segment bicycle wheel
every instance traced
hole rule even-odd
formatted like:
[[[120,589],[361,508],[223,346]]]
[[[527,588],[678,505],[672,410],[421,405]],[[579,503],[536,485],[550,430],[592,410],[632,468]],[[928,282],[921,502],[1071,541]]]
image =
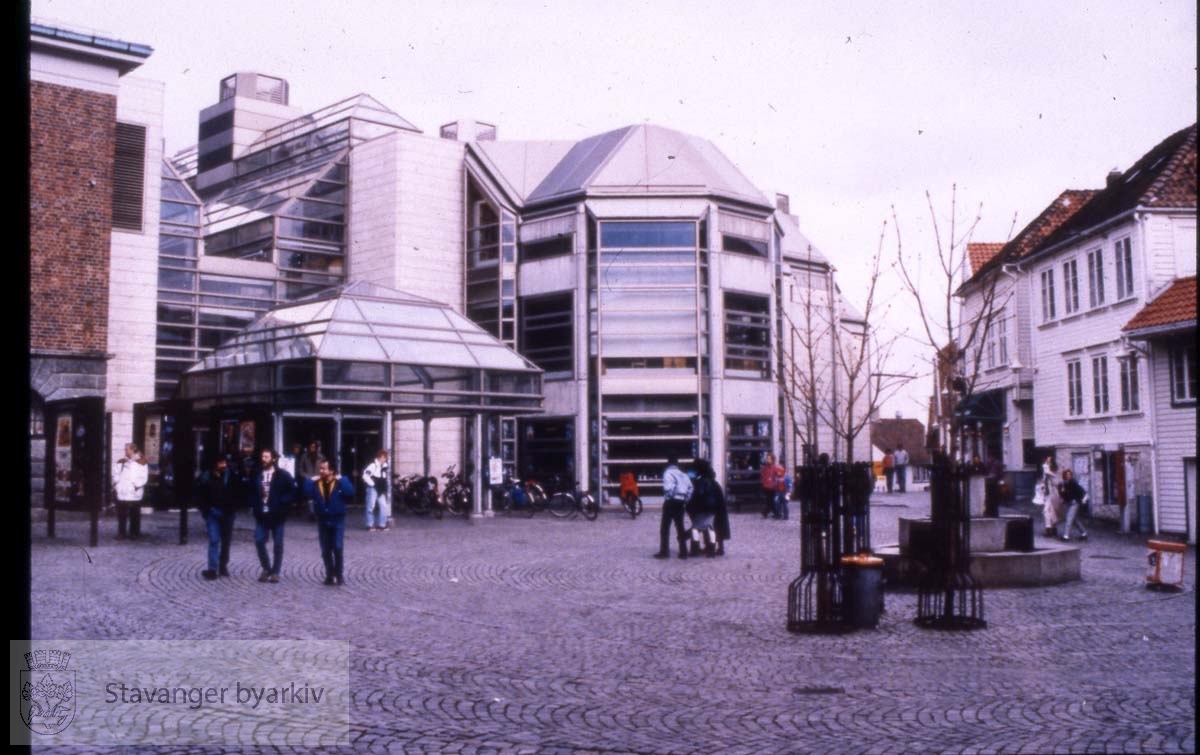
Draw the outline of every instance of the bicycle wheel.
[[[585,518],[590,521],[594,521],[598,518],[600,511],[599,505],[593,497],[588,493],[584,492],[580,500],[580,507]]]
[[[630,494],[622,498],[622,504],[626,511],[630,514],[631,518],[636,518],[643,510],[643,503],[639,496]]]
[[[464,488],[456,488],[450,496],[451,509],[453,513],[464,518],[469,518],[472,509],[470,492]]]
[[[548,506],[550,513],[556,517],[561,518],[569,517],[575,514],[577,510],[577,504],[572,494],[564,492],[556,492],[551,495],[548,502]]]
[[[631,497],[629,504],[627,508],[632,518],[635,518],[643,512],[643,503],[641,498],[635,495]]]
[[[527,503],[529,511],[529,516],[533,516],[538,511],[545,510],[548,506],[548,500],[544,491],[541,486],[535,483],[526,487]]]

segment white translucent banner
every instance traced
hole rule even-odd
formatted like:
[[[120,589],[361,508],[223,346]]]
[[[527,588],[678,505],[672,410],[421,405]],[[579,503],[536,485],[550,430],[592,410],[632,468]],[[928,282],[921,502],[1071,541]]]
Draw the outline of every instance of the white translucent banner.
[[[10,690],[15,690],[10,718],[10,744],[44,745],[165,745],[337,747],[349,745],[349,643],[344,641],[248,640],[87,641],[79,640],[10,641]]]

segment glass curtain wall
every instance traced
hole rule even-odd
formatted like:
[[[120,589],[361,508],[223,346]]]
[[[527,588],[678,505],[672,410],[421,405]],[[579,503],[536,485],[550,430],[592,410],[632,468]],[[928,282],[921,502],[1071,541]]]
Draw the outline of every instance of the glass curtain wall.
[[[675,456],[685,463],[708,452],[707,402],[701,378],[709,373],[707,325],[707,256],[700,240],[706,237],[703,221],[600,221],[594,231],[589,274],[592,293],[589,340],[594,370],[590,447],[597,472],[592,487],[612,495],[622,472],[634,472],[644,494],[661,495],[661,474],[668,457]]]
[[[160,206],[159,263],[156,344],[155,399],[160,400],[170,399],[183,371],[200,359],[197,333],[197,314],[194,300],[200,239],[201,203],[183,180],[168,163],[164,162],[162,169],[162,185]]]

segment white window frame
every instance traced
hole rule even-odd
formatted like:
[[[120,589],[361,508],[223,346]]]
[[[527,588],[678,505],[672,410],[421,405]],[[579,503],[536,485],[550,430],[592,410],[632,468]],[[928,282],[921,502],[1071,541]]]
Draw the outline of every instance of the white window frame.
[[[1056,312],[1054,282],[1054,269],[1050,268],[1042,271],[1040,276],[1041,286],[1042,321],[1049,322],[1056,319]]]
[[[1106,354],[1092,357],[1091,363],[1093,382],[1093,410],[1096,415],[1109,414],[1110,404],[1108,369],[1108,359]]]
[[[1114,247],[1114,258],[1116,273],[1116,299],[1120,301],[1133,297],[1135,293],[1135,278],[1133,264],[1131,238],[1127,236],[1116,241]]]
[[[1082,367],[1082,363],[1078,358],[1066,362],[1067,386],[1067,414],[1072,417],[1082,416],[1083,412]]]
[[[1195,404],[1197,399],[1195,393],[1195,376],[1191,373],[1195,369],[1196,357],[1196,348],[1195,344],[1171,346],[1169,353],[1171,393],[1171,400],[1173,404]]]
[[[1138,371],[1138,360],[1134,357],[1119,358],[1121,405],[1121,412],[1135,412],[1140,411],[1140,381]]]
[[[1104,272],[1103,267],[1103,248],[1097,247],[1087,253],[1088,280],[1089,290],[1089,306],[1093,308],[1101,306],[1105,303]]]
[[[1076,313],[1080,308],[1078,271],[1077,260],[1073,258],[1064,262],[1063,266],[1064,290],[1064,315],[1070,315]]]

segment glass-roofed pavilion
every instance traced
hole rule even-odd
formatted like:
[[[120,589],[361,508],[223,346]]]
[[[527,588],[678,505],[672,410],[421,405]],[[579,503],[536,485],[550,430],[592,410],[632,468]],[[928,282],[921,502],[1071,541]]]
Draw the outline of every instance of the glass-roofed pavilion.
[[[219,454],[249,457],[265,446],[275,447],[283,437],[317,437],[346,474],[357,474],[378,448],[391,449],[394,421],[416,419],[426,423],[445,417],[467,418],[472,449],[480,449],[488,418],[542,413],[542,370],[445,304],[359,280],[267,312],[184,373],[176,399],[139,406],[138,430],[162,434],[163,446],[175,452],[162,460],[164,495],[185,496],[198,466]],[[467,473],[482,468],[483,460],[468,452]],[[428,468],[428,433],[423,454]]]

